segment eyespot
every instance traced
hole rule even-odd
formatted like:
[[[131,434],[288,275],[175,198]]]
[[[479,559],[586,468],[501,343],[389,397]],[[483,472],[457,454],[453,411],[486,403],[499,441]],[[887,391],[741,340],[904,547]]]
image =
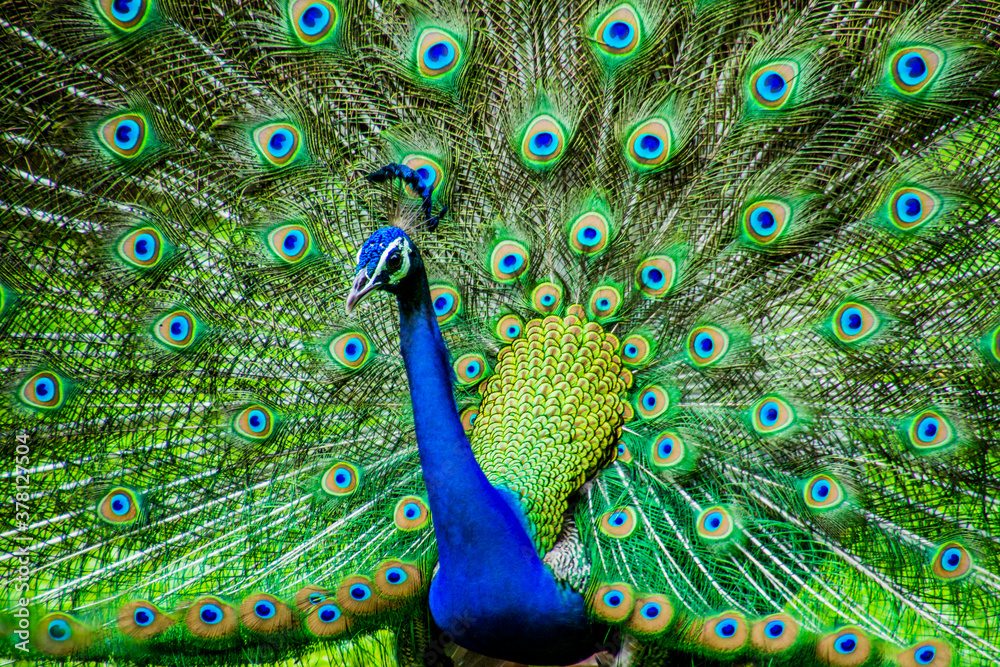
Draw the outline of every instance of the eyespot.
[[[832,317],[830,325],[838,341],[848,344],[858,343],[870,337],[879,329],[881,321],[877,312],[861,303],[852,301],[848,301],[837,308]]]
[[[613,317],[617,312],[621,304],[622,298],[621,291],[616,287],[612,286],[602,286],[594,290],[588,302],[590,311],[596,319],[604,319]]]
[[[972,570],[973,562],[970,554],[966,548],[957,542],[951,541],[939,547],[932,560],[932,569],[935,576],[944,580],[958,580],[968,575]]]
[[[981,339],[980,348],[987,360],[995,364],[1000,364],[1000,327],[997,327]]]
[[[714,506],[702,511],[697,520],[697,531],[699,536],[706,540],[715,541],[726,539],[733,533],[734,527],[734,523],[731,514],[724,508],[720,506]]]
[[[292,31],[300,41],[307,45],[314,46],[322,43],[330,38],[335,34],[339,18],[337,7],[334,3],[324,0],[293,0],[289,6],[289,15]]]
[[[141,505],[140,501],[134,492],[124,487],[115,487],[105,495],[97,507],[98,518],[110,524],[117,525],[127,525],[135,523],[141,517]]]
[[[593,35],[594,42],[606,53],[616,56],[623,56],[631,54],[639,45],[641,38],[641,24],[638,17],[630,5],[625,4],[611,10],[598,25]]]
[[[647,258],[640,263],[636,271],[636,286],[642,294],[650,298],[657,299],[661,298],[673,288],[676,276],[676,263],[672,258],[665,255],[655,255]]]
[[[116,156],[126,159],[132,159],[139,156],[147,146],[148,136],[148,123],[143,115],[135,113],[125,113],[105,121],[100,127],[98,136],[104,146]],[[139,0],[130,0],[134,3]],[[112,0],[118,2],[122,0]]]
[[[536,166],[548,166],[555,163],[564,153],[566,146],[565,132],[562,126],[552,117],[545,114],[534,119],[525,130],[521,144],[521,153],[524,160]]]
[[[926,410],[919,413],[912,419],[907,434],[908,444],[917,451],[927,451],[939,449],[952,443],[955,438],[955,431],[946,417],[936,410]]]
[[[569,244],[572,250],[578,254],[589,255],[597,255],[607,248],[611,238],[611,227],[606,217],[598,212],[589,212],[581,215],[572,223],[569,232]]]
[[[803,491],[804,501],[811,510],[821,511],[835,508],[841,504],[845,498],[842,486],[837,480],[827,474],[819,474],[808,480]]]
[[[380,594],[388,598],[400,598],[411,597],[419,592],[422,587],[422,575],[420,570],[414,565],[397,560],[388,560],[379,565],[376,571],[374,582]]]
[[[642,366],[649,361],[653,353],[653,346],[648,338],[640,334],[632,334],[624,339],[619,350],[619,354],[624,365],[632,367]]]
[[[944,53],[929,46],[906,47],[896,52],[889,60],[889,68],[892,81],[897,90],[907,95],[916,95],[929,86],[938,74],[945,59]]]
[[[356,467],[346,462],[339,462],[332,465],[323,475],[321,482],[321,487],[324,492],[332,496],[342,497],[351,495],[357,490],[361,479],[360,473]]]
[[[529,257],[527,248],[519,242],[508,240],[497,244],[490,255],[490,269],[494,279],[501,283],[508,284],[515,282],[520,275],[529,267]]]
[[[516,314],[508,314],[501,317],[498,321],[495,327],[495,333],[504,343],[511,343],[521,335],[524,329],[524,324],[522,319]]]
[[[233,634],[238,629],[237,614],[231,607],[215,597],[206,597],[197,601],[189,607],[185,615],[185,623],[189,631],[197,637],[209,639],[215,639]]]
[[[786,614],[773,614],[755,623],[750,632],[750,639],[753,646],[763,652],[769,654],[779,653],[794,645],[799,634],[800,626],[796,621]]]
[[[789,100],[795,88],[799,70],[797,64],[791,61],[781,61],[768,64],[756,70],[750,77],[749,85],[751,98],[761,107],[770,110],[776,110],[782,108]]]
[[[745,644],[748,634],[746,621],[740,614],[729,612],[706,620],[699,636],[699,643],[709,648],[719,651],[732,651],[740,648]]]
[[[254,130],[253,134],[254,142],[263,160],[274,167],[281,167],[287,165],[297,156],[300,151],[302,138],[300,131],[292,125],[287,123],[273,123]]]
[[[562,289],[559,285],[549,282],[538,284],[532,292],[531,297],[532,305],[535,310],[541,313],[553,313],[561,306],[563,295]]]
[[[901,667],[948,667],[952,661],[952,648],[946,643],[937,639],[928,639],[919,642],[911,648],[897,655],[897,661]]]
[[[46,410],[56,410],[64,405],[66,389],[63,379],[57,374],[47,371],[36,372],[21,385],[18,395],[23,402],[30,407]]]
[[[237,434],[245,438],[257,441],[266,439],[272,435],[275,424],[275,416],[271,410],[259,404],[254,404],[243,409],[232,419],[232,427]]]
[[[722,360],[728,351],[730,338],[727,333],[719,327],[708,325],[703,325],[693,329],[687,340],[687,355],[690,362],[695,368],[707,368]]]
[[[653,419],[662,415],[670,407],[670,397],[662,386],[653,384],[655,385],[648,385],[637,393],[635,401],[636,410],[639,416],[644,419]]]
[[[243,625],[253,632],[267,634],[282,631],[294,627],[294,622],[291,611],[287,605],[273,596],[265,593],[258,593],[245,598],[240,605],[239,615]]]
[[[295,264],[303,260],[309,255],[312,248],[312,238],[308,229],[301,224],[288,224],[276,228],[268,233],[267,240],[270,249],[281,261],[291,264]]]
[[[460,420],[466,434],[471,434],[475,421],[479,414],[479,407],[471,407],[463,410],[460,414]]]
[[[795,423],[795,412],[787,402],[778,396],[768,396],[757,402],[751,409],[751,419],[754,430],[761,436],[773,435],[789,428]]]
[[[871,649],[870,641],[864,633],[854,627],[848,627],[840,630],[823,638],[816,647],[817,657],[827,664],[839,667],[852,667],[863,664],[868,659]]]
[[[117,616],[117,627],[123,634],[137,640],[144,640],[155,636],[177,623],[174,619],[166,615],[156,606],[146,600],[134,600],[119,608]]]
[[[448,284],[437,283],[430,286],[431,298],[432,304],[439,326],[454,320],[459,315],[462,304],[461,294],[453,287]]]
[[[339,585],[336,594],[337,604],[342,610],[350,614],[363,615],[374,613],[381,605],[381,599],[373,595],[374,585],[368,577],[356,575],[345,578]]]
[[[155,267],[160,261],[164,253],[164,243],[163,238],[159,231],[152,227],[143,227],[130,232],[120,239],[116,247],[118,256],[131,266],[140,269],[149,269]]]
[[[300,611],[304,613],[308,613],[315,610],[316,605],[321,604],[331,598],[329,592],[317,586],[306,586],[296,592],[294,597],[295,607]]]
[[[128,33],[133,32],[142,26],[151,14],[149,0],[98,0],[96,4],[100,15],[110,26],[120,31]]]
[[[428,28],[423,31],[417,41],[415,58],[418,70],[424,77],[433,78],[441,77],[455,71],[461,61],[462,53],[462,47],[459,41],[453,36],[442,30],[434,28]]]
[[[785,234],[791,217],[791,210],[787,203],[777,200],[762,200],[749,205],[744,212],[742,219],[744,237],[755,245],[766,246],[774,243]]]
[[[316,608],[307,616],[306,624],[312,634],[321,637],[335,637],[344,634],[348,628],[347,618],[336,604],[326,603]]]
[[[432,192],[439,192],[444,179],[444,169],[438,162],[424,155],[409,155],[404,158],[402,163],[414,171],[420,179],[422,185],[431,187]],[[405,186],[407,193],[411,196],[415,197],[421,196],[408,185]]]
[[[362,368],[371,358],[371,345],[366,335],[358,331],[350,331],[337,335],[328,345],[328,349],[331,359],[339,365],[349,370],[356,370]]]
[[[488,371],[488,367],[485,359],[481,354],[475,353],[471,353],[460,356],[454,363],[454,370],[459,383],[466,386],[476,384],[484,378]]]
[[[191,312],[185,309],[178,309],[169,313],[158,320],[153,325],[152,332],[155,338],[169,349],[176,351],[182,351],[192,347],[196,341],[199,331],[199,325]]]
[[[623,463],[631,463],[633,459],[630,449],[624,442],[619,442],[616,447],[616,461]]]
[[[595,591],[591,600],[591,609],[596,616],[606,621],[613,622],[622,621],[629,617],[633,609],[634,601],[631,589],[625,584],[619,583],[601,586]]]
[[[635,509],[629,507],[623,507],[606,512],[601,518],[599,525],[601,532],[610,537],[617,538],[624,538],[630,536],[634,531],[637,525]]]
[[[674,611],[669,599],[661,595],[647,595],[636,599],[633,611],[628,621],[629,628],[638,636],[651,637],[661,634],[669,625],[673,619]]]
[[[399,530],[408,531],[420,529],[425,527],[429,524],[431,516],[425,501],[421,498],[417,496],[406,496],[397,503],[394,513],[395,524]]]
[[[78,652],[88,647],[93,642],[93,634],[89,628],[83,625],[70,615],[59,612],[54,612],[46,615],[38,622],[31,637],[33,644],[42,652],[48,655],[65,656]]]
[[[650,458],[654,466],[661,469],[667,469],[675,467],[683,461],[685,453],[685,447],[683,441],[675,432],[665,431],[656,436],[653,440],[650,446]]]
[[[633,130],[626,143],[626,153],[634,166],[644,169],[656,168],[664,164],[670,155],[671,143],[671,135],[669,124],[661,118],[655,118],[646,121]]]
[[[912,186],[897,189],[890,197],[887,203],[889,220],[898,229],[905,232],[910,232],[924,225],[936,217],[941,207],[941,198],[930,191]]]

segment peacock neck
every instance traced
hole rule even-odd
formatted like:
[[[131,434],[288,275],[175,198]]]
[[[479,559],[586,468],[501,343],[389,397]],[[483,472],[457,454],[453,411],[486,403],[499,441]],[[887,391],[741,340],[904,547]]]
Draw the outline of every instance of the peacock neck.
[[[492,486],[478,465],[461,423],[453,394],[450,358],[434,315],[426,276],[421,268],[407,287],[398,291],[401,350],[407,371],[419,453],[438,547],[439,569],[430,587],[429,602],[434,621],[464,647],[494,657],[544,664],[575,662],[592,653],[591,632],[582,597],[556,581],[538,555],[516,502],[508,502],[509,493]]]

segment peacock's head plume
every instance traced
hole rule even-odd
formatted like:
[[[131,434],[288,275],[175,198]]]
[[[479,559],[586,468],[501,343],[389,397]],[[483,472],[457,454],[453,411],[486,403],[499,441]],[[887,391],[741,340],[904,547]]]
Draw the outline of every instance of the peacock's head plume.
[[[409,283],[409,279],[416,275],[423,262],[415,245],[402,229],[395,227],[383,227],[374,232],[362,246],[358,254],[355,280],[347,297],[345,306],[348,313],[369,293],[377,289],[384,289],[396,294]]]

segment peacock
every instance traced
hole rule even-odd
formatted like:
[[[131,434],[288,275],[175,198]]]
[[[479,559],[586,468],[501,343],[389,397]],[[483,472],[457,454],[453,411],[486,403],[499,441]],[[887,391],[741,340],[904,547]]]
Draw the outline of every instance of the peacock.
[[[0,74],[0,427],[6,488],[0,645],[5,660],[35,664],[167,665],[658,665],[971,667],[1000,664],[1000,6],[995,0],[222,0],[7,0],[0,8],[3,70]]]

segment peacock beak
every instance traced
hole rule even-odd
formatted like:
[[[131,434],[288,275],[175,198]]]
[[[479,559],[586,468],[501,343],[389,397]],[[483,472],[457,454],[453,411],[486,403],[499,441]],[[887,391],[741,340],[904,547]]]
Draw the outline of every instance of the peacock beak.
[[[374,279],[370,279],[366,269],[362,268],[356,276],[351,289],[346,298],[345,307],[346,313],[350,314],[358,303],[370,292],[374,290],[379,285]]]

